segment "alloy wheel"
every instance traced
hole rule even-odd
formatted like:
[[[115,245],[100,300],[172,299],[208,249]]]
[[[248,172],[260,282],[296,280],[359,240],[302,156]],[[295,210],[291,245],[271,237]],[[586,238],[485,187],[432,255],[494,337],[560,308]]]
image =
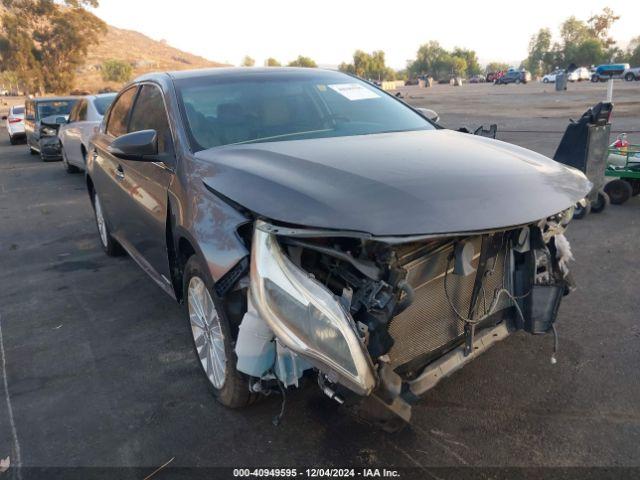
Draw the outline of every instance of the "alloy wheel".
[[[94,204],[96,219],[101,241],[105,249],[108,245],[107,229],[99,197],[95,193]]]
[[[187,294],[188,308],[192,334],[201,364],[209,380],[216,389],[221,389],[224,385],[226,378],[226,368],[227,360],[225,350],[225,339],[220,322],[220,318],[210,293],[203,280],[197,276],[193,276],[189,282]]]

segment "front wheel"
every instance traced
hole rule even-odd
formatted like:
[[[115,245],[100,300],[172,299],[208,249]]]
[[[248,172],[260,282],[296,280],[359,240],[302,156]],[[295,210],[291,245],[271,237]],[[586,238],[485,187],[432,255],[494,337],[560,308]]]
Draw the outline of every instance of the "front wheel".
[[[230,408],[238,408],[246,406],[252,402],[254,396],[249,390],[249,378],[236,369],[237,359],[234,349],[234,343],[228,321],[221,301],[214,292],[206,274],[204,264],[193,254],[185,265],[183,289],[192,336],[195,355],[213,394],[220,403]]]
[[[581,202],[576,203],[573,216],[573,219],[581,219],[583,218],[590,213],[591,209],[591,204],[588,200],[585,200],[585,205],[583,206]]]
[[[543,78],[543,83],[547,84],[548,82],[549,84],[549,79],[547,78]]]
[[[627,81],[631,81],[635,80],[635,75],[632,73],[630,72],[625,75],[625,80]]]
[[[607,193],[603,191],[599,191],[597,195],[596,201],[591,203],[591,212],[595,213],[599,213],[603,211],[610,203],[610,199]]]

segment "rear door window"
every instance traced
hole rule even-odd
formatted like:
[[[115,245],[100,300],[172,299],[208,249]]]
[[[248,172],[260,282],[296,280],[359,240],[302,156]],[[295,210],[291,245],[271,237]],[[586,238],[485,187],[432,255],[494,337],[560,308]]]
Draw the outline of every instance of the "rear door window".
[[[135,86],[122,93],[118,98],[111,111],[106,129],[107,133],[115,137],[118,137],[128,132],[127,131],[129,116],[137,90],[137,86]]]

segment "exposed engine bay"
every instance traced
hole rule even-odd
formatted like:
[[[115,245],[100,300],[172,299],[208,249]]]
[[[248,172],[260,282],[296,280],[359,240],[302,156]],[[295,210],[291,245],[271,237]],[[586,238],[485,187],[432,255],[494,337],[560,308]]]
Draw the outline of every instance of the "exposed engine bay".
[[[238,370],[252,377],[252,390],[262,392],[270,381],[281,387],[295,386],[306,372],[317,371],[319,387],[338,402],[356,401],[362,413],[388,426],[410,421],[411,403],[445,377],[501,339],[520,329],[535,334],[555,332],[554,323],[562,296],[574,287],[567,264],[572,258],[570,247],[563,233],[573,213],[572,208],[537,223],[509,229],[443,237],[377,238],[338,232],[281,228],[257,219],[253,230],[248,307],[241,322],[236,347]]]

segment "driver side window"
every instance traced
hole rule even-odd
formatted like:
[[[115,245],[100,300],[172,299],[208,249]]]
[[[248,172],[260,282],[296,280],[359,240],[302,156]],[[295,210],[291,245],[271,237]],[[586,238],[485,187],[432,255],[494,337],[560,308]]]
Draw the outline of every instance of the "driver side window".
[[[131,109],[138,87],[134,86],[125,91],[120,95],[111,109],[108,122],[106,128],[106,132],[114,137],[118,137],[127,133],[128,122]]]

